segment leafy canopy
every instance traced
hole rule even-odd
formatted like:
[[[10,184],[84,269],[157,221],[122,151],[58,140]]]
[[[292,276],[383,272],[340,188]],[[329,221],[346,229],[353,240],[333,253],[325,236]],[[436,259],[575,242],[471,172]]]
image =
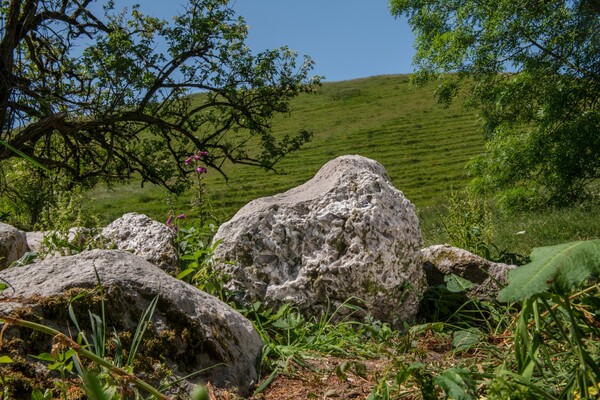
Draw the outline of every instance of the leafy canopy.
[[[272,132],[270,122],[274,114],[290,112],[289,100],[300,93],[312,91],[320,79],[308,77],[313,63],[309,58],[299,59],[295,53],[285,48],[253,54],[245,44],[247,27],[242,17],[236,17],[227,0],[192,0],[170,21],[144,15],[139,5],[116,11],[113,0],[102,6],[91,0],[0,0],[0,171],[11,168],[7,161],[14,157],[26,157],[62,176],[71,184],[123,180],[138,172],[143,179],[180,192],[185,186],[185,176],[195,171],[180,161],[200,150],[208,151],[205,164],[222,172],[223,163],[228,161],[270,168],[285,154],[298,148],[311,137],[309,131],[278,138]],[[250,152],[247,145],[249,140],[258,145]]]
[[[473,181],[474,188],[504,191],[505,199],[519,203],[528,198],[556,203],[568,203],[579,199],[585,194],[590,182],[600,177],[600,112],[598,108],[600,97],[600,3],[596,0],[561,1],[553,0],[389,0],[392,15],[407,17],[416,35],[415,82],[420,84],[440,78],[437,94],[439,101],[448,104],[467,87],[467,104],[478,108],[482,118],[485,135],[488,140],[486,153],[472,163],[472,167],[478,177]]]

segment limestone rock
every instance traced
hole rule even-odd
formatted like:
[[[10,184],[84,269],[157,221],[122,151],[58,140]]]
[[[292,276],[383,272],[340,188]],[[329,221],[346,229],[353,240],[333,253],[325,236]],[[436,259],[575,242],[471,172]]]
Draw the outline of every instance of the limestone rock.
[[[420,298],[426,287],[421,258],[422,237],[414,207],[392,184],[383,166],[377,162],[360,156],[343,156],[330,161],[309,181],[284,193],[252,201],[244,207],[229,221],[219,228],[214,240],[223,240],[216,251],[216,256],[235,264],[220,266],[231,278],[230,289],[243,293],[245,301],[262,300],[273,306],[291,302],[307,315],[318,315],[335,310],[343,303],[352,298],[359,299],[367,312],[377,319],[395,324],[412,319],[416,314]]]
[[[25,235],[19,230],[8,224],[0,223],[0,270],[8,267],[13,262],[17,260],[27,252],[27,245]]]
[[[39,253],[45,250],[43,242],[46,232],[42,231],[32,231],[28,232],[25,232],[26,240],[28,249],[33,252]]]
[[[148,361],[139,363],[149,368],[163,360],[174,372],[176,378],[202,370],[200,374],[190,379],[194,382],[210,382],[218,387],[237,388],[242,395],[246,395],[259,378],[257,370],[262,348],[262,341],[250,322],[223,302],[169,275],[155,266],[129,253],[116,250],[94,250],[73,256],[53,258],[19,268],[11,268],[0,272],[0,277],[11,286],[0,293],[0,314],[12,314],[41,322],[67,333],[74,330],[67,313],[69,302],[74,295],[88,293],[73,302],[80,326],[89,321],[88,310],[99,315],[98,285],[95,270],[99,275],[107,297],[105,301],[108,337],[115,327],[118,332],[134,332],[141,315],[155,296],[159,294],[159,301],[150,326],[142,343],[139,359]],[[50,351],[51,338],[32,334],[28,330],[12,325],[3,335],[5,343],[13,338],[24,341],[18,356],[11,352],[11,358],[19,357],[35,362],[26,355]],[[151,377],[153,371],[136,371]]]
[[[168,272],[175,272],[178,266],[178,261],[177,250],[174,241],[175,236],[174,232],[165,225],[159,222],[153,220],[145,215],[136,213],[129,213],[124,215],[107,226],[102,230],[101,235],[107,240],[121,250],[129,251]]]
[[[429,286],[435,286],[444,283],[444,275],[454,274],[463,278],[475,284],[469,293],[480,299],[491,299],[495,298],[499,290],[498,283],[504,286],[507,282],[508,271],[517,266],[498,263],[494,263],[468,251],[448,245],[434,245],[422,250],[424,266]]]

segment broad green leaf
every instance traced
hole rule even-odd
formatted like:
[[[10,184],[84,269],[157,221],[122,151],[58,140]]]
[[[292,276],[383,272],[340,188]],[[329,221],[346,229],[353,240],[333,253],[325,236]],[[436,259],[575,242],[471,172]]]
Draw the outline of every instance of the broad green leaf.
[[[90,399],[95,400],[109,400],[114,396],[114,392],[112,390],[108,392],[104,390],[100,382],[95,374],[90,372],[84,374],[83,378],[84,382],[84,388]]]
[[[38,257],[38,253],[36,252],[25,252],[24,255],[17,260],[12,263],[11,263],[10,267],[20,267],[33,263],[36,258]]]
[[[13,361],[10,357],[6,356],[0,356],[0,364],[5,364],[13,362]]]
[[[411,335],[416,335],[420,334],[429,330],[439,333],[443,332],[446,326],[443,322],[435,322],[433,323],[429,323],[417,325],[410,327],[409,332]]]
[[[32,391],[31,398],[33,400],[52,400],[53,397],[52,392],[50,389],[46,389],[44,393],[43,393],[38,389],[36,389]]]
[[[181,279],[183,278],[191,273],[195,272],[195,270],[191,268],[184,270],[177,275],[176,277],[177,279]]]
[[[462,369],[449,369],[434,377],[433,381],[443,389],[448,398],[458,400],[465,400],[476,399],[472,394],[474,391],[474,382],[470,376],[469,371]]]
[[[446,284],[447,289],[451,292],[456,293],[464,292],[473,287],[474,285],[472,282],[459,276],[454,274],[444,275],[444,280]]]
[[[2,291],[6,289],[7,287],[8,289],[8,285],[4,283],[0,283],[0,291]]]
[[[190,396],[190,400],[209,400],[210,396],[208,390],[203,386],[197,386],[192,392]]]
[[[288,321],[284,320],[278,320],[272,323],[272,325],[273,327],[281,329],[288,330],[292,329],[296,326],[294,324],[290,324]]]
[[[554,246],[535,248],[531,254],[531,262],[509,272],[509,284],[499,292],[498,300],[506,302],[515,301],[520,301],[552,289],[560,291],[567,291],[583,282],[593,274],[600,273],[600,240],[589,240],[562,244]]]
[[[454,332],[453,339],[453,347],[458,351],[462,351],[470,349],[474,347],[481,342],[484,336],[482,332],[477,328],[471,328]]]
[[[53,356],[49,353],[42,353],[36,356],[32,355],[29,355],[33,358],[43,361],[53,362],[55,361]]]

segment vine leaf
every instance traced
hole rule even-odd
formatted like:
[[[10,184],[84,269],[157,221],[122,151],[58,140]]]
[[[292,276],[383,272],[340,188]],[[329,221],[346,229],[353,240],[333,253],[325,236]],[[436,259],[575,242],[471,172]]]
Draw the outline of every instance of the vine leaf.
[[[509,284],[499,292],[498,300],[507,302],[523,300],[540,293],[550,290],[565,292],[582,283],[592,275],[600,273],[600,240],[571,242],[553,246],[534,248],[531,254],[531,262],[509,272]]]

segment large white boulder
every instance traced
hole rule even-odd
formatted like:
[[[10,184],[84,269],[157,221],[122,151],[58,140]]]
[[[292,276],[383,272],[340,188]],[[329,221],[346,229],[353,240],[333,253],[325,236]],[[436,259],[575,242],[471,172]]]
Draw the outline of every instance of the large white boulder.
[[[98,276],[106,294],[105,302],[107,342],[110,354],[110,339],[114,328],[125,341],[132,335],[142,314],[154,297],[160,297],[150,326],[144,337],[136,365],[136,373],[155,383],[156,378],[160,378],[161,362],[173,371],[173,379],[197,373],[183,380],[195,383],[209,381],[217,387],[235,388],[243,395],[247,395],[258,380],[258,370],[263,343],[250,321],[221,301],[170,275],[146,261],[127,252],[116,250],[94,250],[73,256],[50,258],[34,264],[16,268],[9,268],[0,272],[0,280],[10,284],[8,288],[0,292],[0,315],[15,316],[51,326],[70,335],[77,335],[73,323],[69,320],[68,307],[72,304],[80,325],[87,328],[87,336],[91,338],[88,311],[100,315],[100,294]],[[50,353],[53,338],[39,334],[33,334],[31,330],[12,325],[3,331],[3,347],[0,351],[16,361],[6,367],[18,369],[24,381],[35,377],[26,374],[43,374],[35,381],[52,383],[53,375],[36,365],[30,354]],[[176,394],[188,399],[184,392]],[[7,384],[19,386],[18,381]]]
[[[222,270],[231,277],[230,289],[240,293],[245,301],[262,301],[274,306],[286,303],[295,304],[305,315],[321,315],[335,310],[346,301],[363,306],[366,312],[377,319],[395,324],[413,319],[418,309],[420,299],[427,286],[421,260],[422,237],[414,207],[392,184],[383,166],[376,161],[359,156],[343,156],[330,161],[309,181],[284,193],[252,201],[240,210],[231,220],[220,227],[214,239],[222,241],[216,251],[216,256],[233,264],[221,263]]]

